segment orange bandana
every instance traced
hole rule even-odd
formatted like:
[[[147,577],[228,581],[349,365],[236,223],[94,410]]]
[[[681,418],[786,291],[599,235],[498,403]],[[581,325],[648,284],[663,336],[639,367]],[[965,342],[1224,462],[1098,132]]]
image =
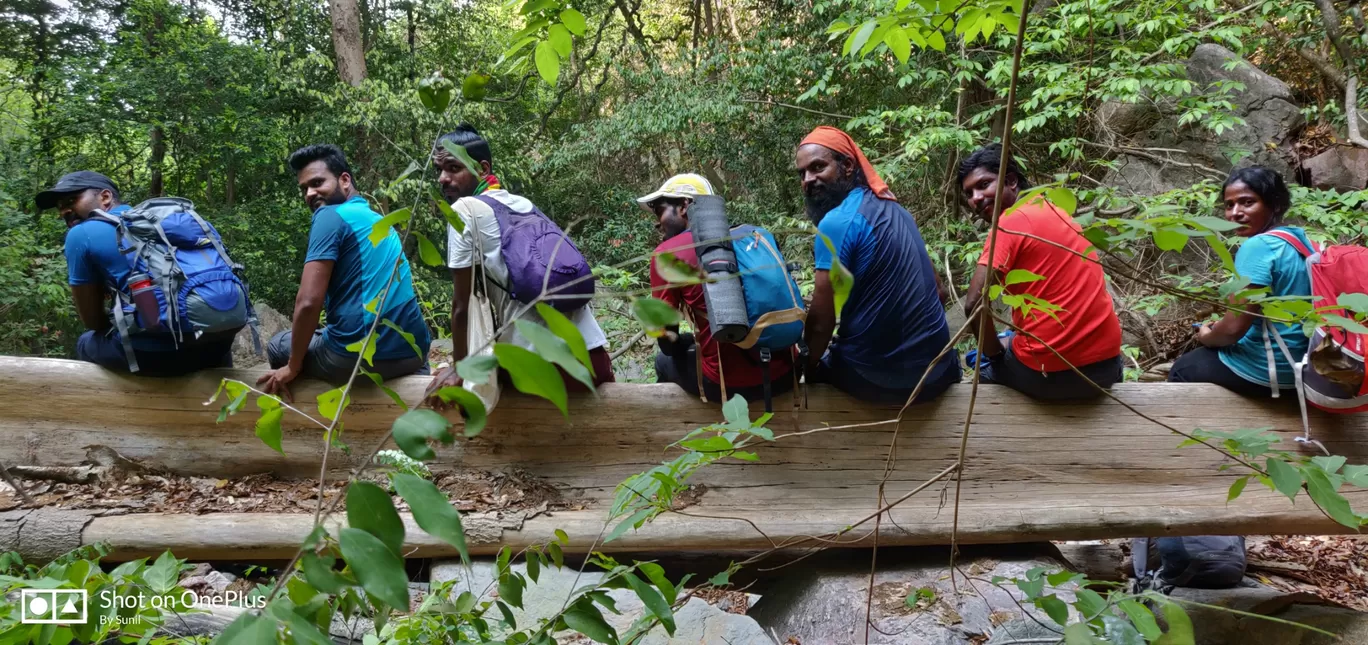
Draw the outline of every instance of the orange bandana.
[[[872,165],[850,136],[840,129],[828,126],[818,126],[801,141],[800,145],[817,144],[843,155],[856,161],[862,169],[871,190],[878,198],[896,201],[896,197],[874,169]]]

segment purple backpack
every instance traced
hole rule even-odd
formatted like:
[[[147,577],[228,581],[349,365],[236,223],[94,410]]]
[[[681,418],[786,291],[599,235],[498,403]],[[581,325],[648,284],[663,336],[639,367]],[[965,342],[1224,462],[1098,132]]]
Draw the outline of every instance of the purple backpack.
[[[589,264],[574,244],[554,222],[534,206],[530,212],[522,213],[515,212],[502,202],[492,197],[482,195],[477,197],[493,210],[500,228],[501,252],[510,274],[510,293],[516,301],[531,304],[543,295],[543,284],[550,298],[546,302],[561,312],[569,313],[589,303],[594,293],[594,279]]]

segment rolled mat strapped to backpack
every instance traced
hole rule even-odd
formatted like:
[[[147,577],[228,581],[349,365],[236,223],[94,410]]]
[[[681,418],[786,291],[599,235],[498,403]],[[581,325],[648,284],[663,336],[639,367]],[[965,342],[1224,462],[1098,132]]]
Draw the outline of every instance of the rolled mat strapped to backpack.
[[[689,219],[701,267],[709,280],[703,286],[710,327],[714,338],[754,353],[761,366],[765,408],[768,413],[772,411],[771,360],[775,351],[797,352],[800,363],[807,355],[803,334],[806,312],[799,288],[772,235],[765,229],[751,225],[729,226],[722,197],[701,195],[693,198]],[[725,380],[721,383],[725,395]]]

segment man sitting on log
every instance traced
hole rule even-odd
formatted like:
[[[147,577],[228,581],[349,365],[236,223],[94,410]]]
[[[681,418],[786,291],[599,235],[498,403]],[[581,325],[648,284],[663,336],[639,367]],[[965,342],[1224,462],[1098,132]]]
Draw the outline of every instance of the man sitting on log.
[[[132,269],[136,261],[132,252],[125,254],[120,245],[119,229],[114,220],[95,215],[98,210],[118,218],[131,209],[120,201],[120,192],[110,178],[92,171],[78,171],[63,176],[52,188],[37,195],[36,203],[40,211],[56,207],[68,226],[64,247],[72,295],[79,317],[87,330],[78,339],[76,349],[77,358],[112,370],[129,371],[134,361],[139,374],[155,376],[177,376],[205,369],[232,366],[232,338],[195,343],[179,339],[168,329],[131,331],[126,339],[121,336],[106,306],[106,297],[124,293],[125,317],[133,318],[135,309],[128,301],[131,297],[130,276],[139,275]]]
[[[694,396],[704,393],[709,401],[723,401],[721,382],[725,380],[729,395],[740,394],[750,402],[764,399],[764,377],[759,359],[751,357],[747,350],[731,343],[719,343],[711,332],[703,284],[672,285],[660,272],[657,261],[660,254],[667,252],[697,270],[699,262],[693,234],[689,229],[688,213],[693,196],[714,194],[708,179],[696,174],[681,174],[670,178],[656,191],[637,200],[643,207],[652,212],[663,241],[655,250],[650,263],[650,282],[654,296],[671,304],[688,316],[694,329],[694,334],[678,334],[678,327],[669,328],[658,340],[659,352],[654,359],[658,382],[673,382]],[[793,378],[785,378],[791,373],[793,360],[790,352],[776,352],[771,365],[772,395],[786,392],[792,388]]]
[[[470,347],[471,316],[481,314],[471,310],[473,288],[488,297],[495,329],[505,329],[497,339],[478,339],[482,344],[494,340],[536,351],[534,344],[509,323],[516,317],[545,327],[545,321],[531,304],[537,302],[543,285],[555,278],[540,271],[528,276],[529,256],[552,255],[560,270],[566,268],[559,263],[572,256],[580,261],[571,264],[588,274],[588,267],[563,232],[527,199],[503,188],[492,170],[492,156],[488,141],[473,127],[462,122],[453,132],[440,136],[433,149],[440,190],[464,224],[463,233],[448,225],[448,265],[452,273],[454,289],[451,316],[452,364],[481,347]],[[593,367],[591,380],[595,386],[614,380],[606,336],[596,321],[587,297],[583,297],[584,304],[565,312],[567,299],[546,298],[546,303],[562,311],[582,335]],[[454,365],[438,372],[428,392],[463,383]],[[587,391],[586,386],[558,367],[568,391]],[[557,293],[580,292],[584,286],[592,293],[592,278],[587,276]],[[521,281],[524,287],[530,278],[538,293],[521,293],[518,288]],[[504,255],[516,247],[519,256],[511,260]],[[434,407],[445,407],[444,402],[434,397],[430,401]],[[509,231],[502,230],[500,219],[508,223]],[[557,241],[547,244],[546,236],[556,237]]]
[[[335,145],[321,144],[303,147],[289,156],[288,165],[296,172],[300,192],[312,213],[309,242],[290,330],[280,332],[270,340],[267,351],[272,370],[258,380],[266,392],[288,392],[287,385],[302,374],[339,385],[353,376],[360,350],[373,327],[376,333],[360,367],[385,379],[417,373],[426,374],[430,336],[414,291],[410,269],[398,234],[391,229],[378,245],[370,241],[374,225],[382,219],[357,189],[343,152]],[[380,311],[381,324],[374,324],[382,291],[388,294]],[[319,314],[326,308],[326,326],[318,328]],[[410,342],[399,332],[413,336]]]
[[[1062,400],[1091,397],[1122,379],[1121,328],[1109,294],[1103,269],[1076,221],[1039,195],[1008,213],[1022,191],[1031,187],[1014,159],[1008,158],[1005,179],[998,176],[1002,159],[1001,144],[992,144],[976,151],[960,165],[957,175],[965,197],[978,219],[991,223],[999,180],[1004,182],[997,240],[987,240],[963,305],[968,316],[978,308],[989,280],[990,248],[995,285],[1003,285],[1006,297],[1024,297],[1023,303],[1012,310],[1013,326],[1019,330],[1005,348],[999,340],[989,307],[973,327],[980,333],[981,382],[1004,384],[1037,399]],[[1028,272],[1015,275],[1010,285],[1005,278],[1014,271]]]
[[[932,399],[961,379],[957,353],[949,345],[950,333],[941,304],[935,272],[913,216],[900,203],[847,133],[822,125],[806,136],[795,153],[808,216],[822,233],[815,242],[815,287],[807,316],[806,341],[811,353],[808,373],[812,382],[827,382],[863,400],[888,403],[906,403],[919,383],[925,381],[914,402]],[[837,327],[836,288],[850,289]]]

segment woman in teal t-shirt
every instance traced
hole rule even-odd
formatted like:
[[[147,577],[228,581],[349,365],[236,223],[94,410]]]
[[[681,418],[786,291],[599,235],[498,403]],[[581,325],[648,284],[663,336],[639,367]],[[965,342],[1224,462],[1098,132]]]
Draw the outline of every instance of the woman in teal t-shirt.
[[[1247,239],[1239,248],[1235,260],[1236,273],[1249,279],[1251,288],[1269,287],[1272,296],[1309,296],[1311,292],[1310,278],[1301,255],[1290,243],[1267,233],[1276,229],[1293,234],[1309,247],[1311,243],[1302,229],[1284,225],[1283,219],[1290,207],[1290,194],[1284,180],[1274,171],[1258,166],[1234,170],[1222,188],[1226,219],[1241,226],[1234,233]],[[1173,364],[1168,380],[1172,382],[1212,382],[1245,396],[1267,397],[1272,395],[1267,347],[1265,343],[1263,319],[1256,315],[1260,309],[1256,304],[1242,307],[1247,313],[1229,311],[1219,322],[1202,325],[1195,338],[1202,346],[1182,356]],[[1270,323],[1284,340],[1293,357],[1301,357],[1307,350],[1308,340],[1299,325]],[[1294,387],[1292,368],[1273,338],[1268,340],[1272,343],[1278,388],[1290,390]]]

